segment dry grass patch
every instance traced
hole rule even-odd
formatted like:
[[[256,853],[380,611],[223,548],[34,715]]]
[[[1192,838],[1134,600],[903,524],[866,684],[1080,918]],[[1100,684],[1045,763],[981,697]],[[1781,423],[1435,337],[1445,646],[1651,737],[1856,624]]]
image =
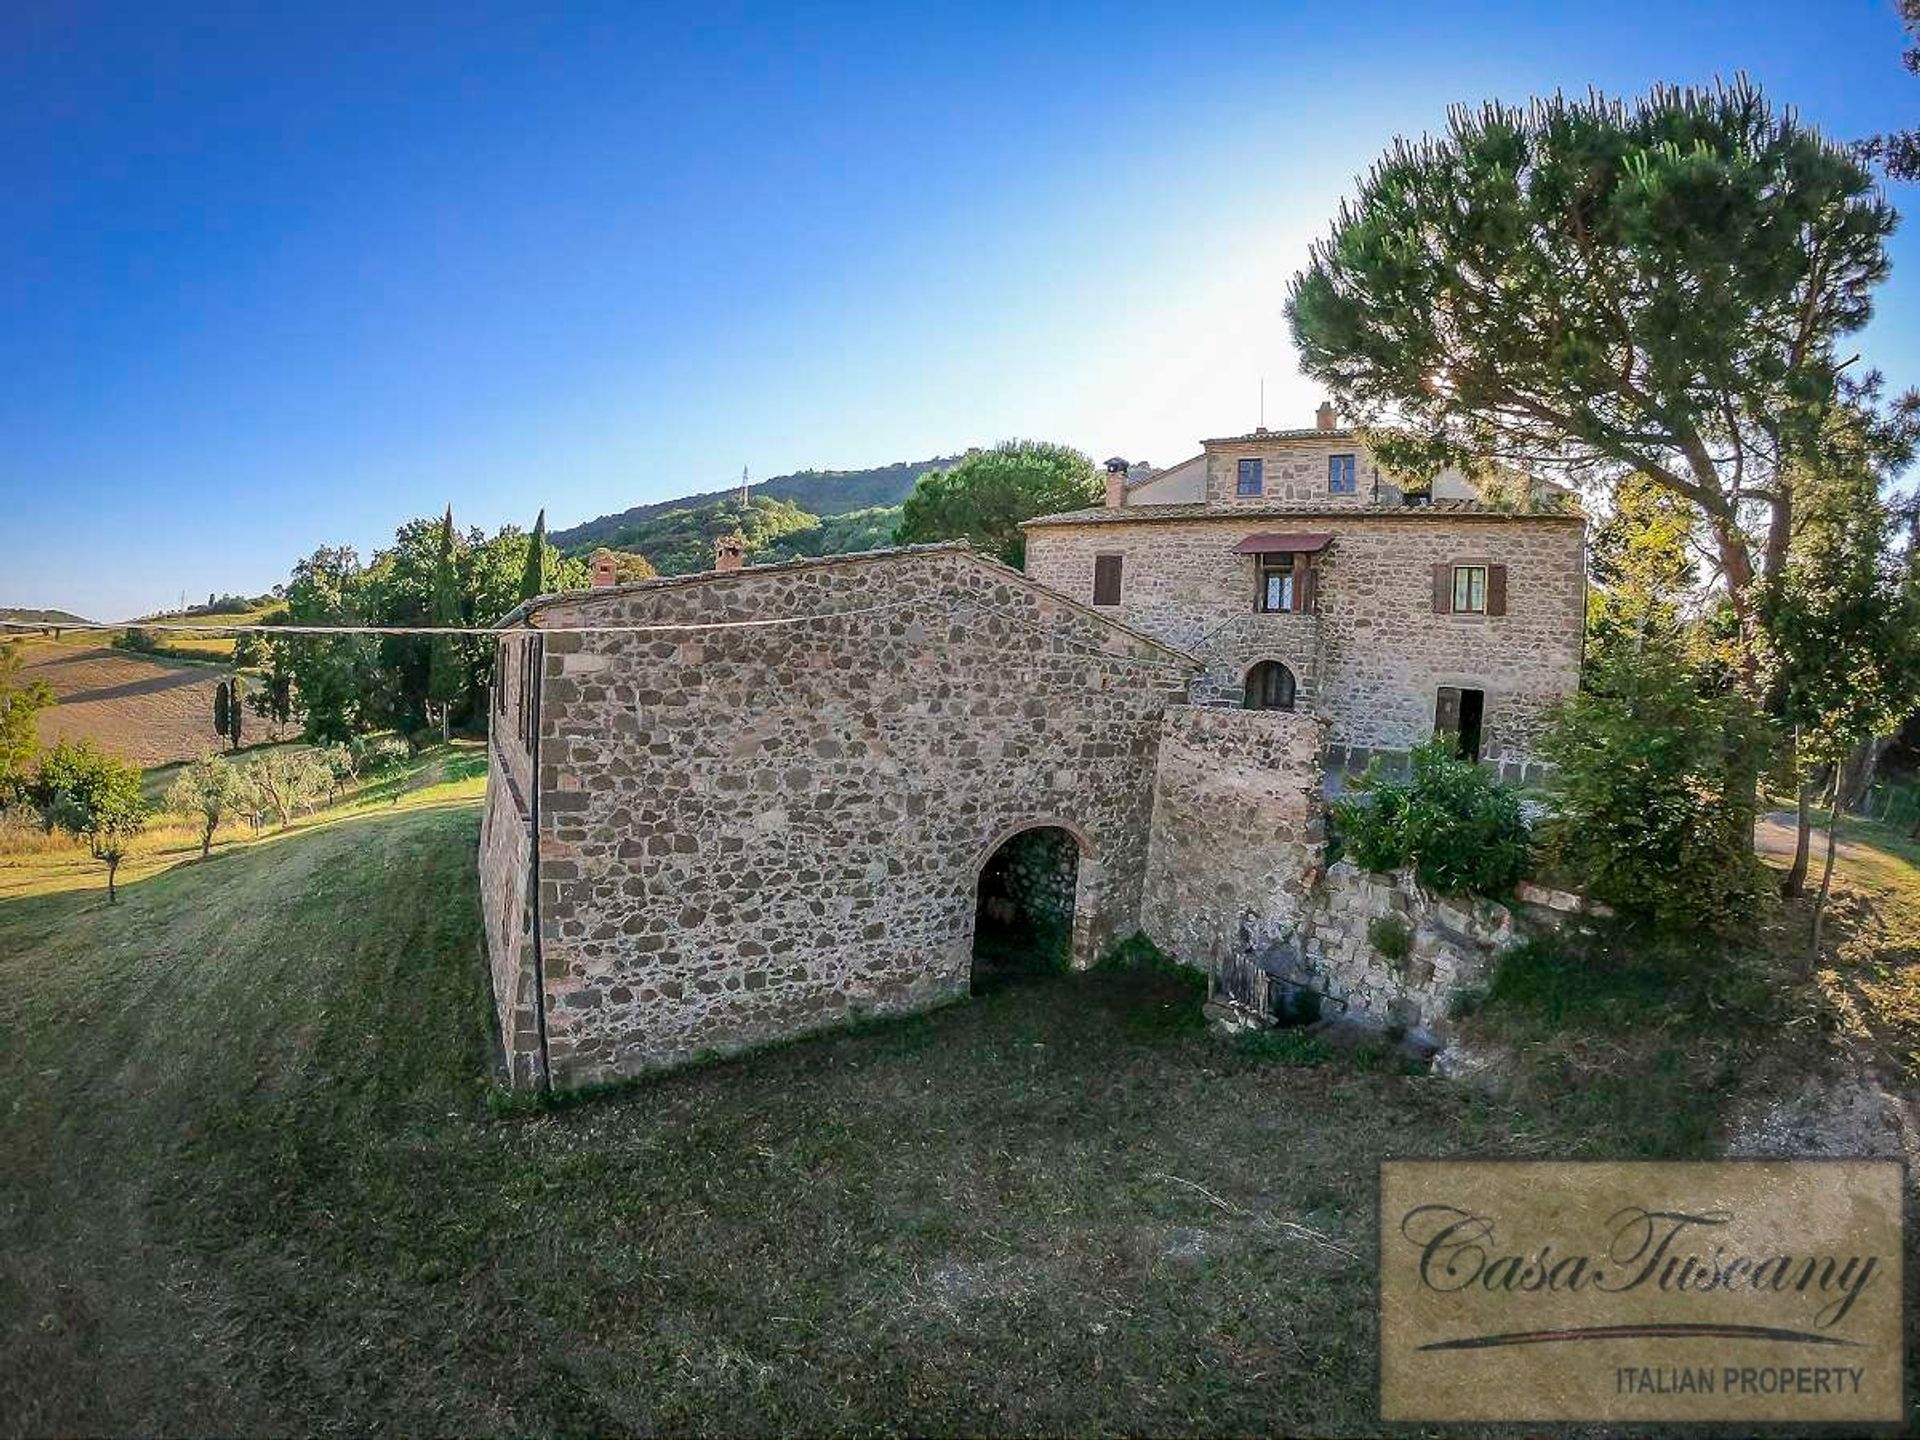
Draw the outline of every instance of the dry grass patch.
[[[22,679],[46,681],[59,703],[39,713],[38,730],[42,744],[89,738],[105,750],[145,767],[191,758],[219,744],[212,728],[213,694],[224,673],[211,667],[169,662],[93,645],[80,647],[34,640],[26,643]]]

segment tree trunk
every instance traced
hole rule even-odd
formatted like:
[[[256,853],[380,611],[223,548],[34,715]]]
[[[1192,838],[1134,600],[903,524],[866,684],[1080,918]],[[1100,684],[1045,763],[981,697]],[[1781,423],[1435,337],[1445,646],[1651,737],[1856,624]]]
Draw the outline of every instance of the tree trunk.
[[[106,861],[108,866],[109,898],[110,904],[117,903],[116,876],[117,868],[119,862],[117,858],[110,858]]]
[[[1750,697],[1759,698],[1759,680],[1756,623],[1751,604],[1753,576],[1751,554],[1746,537],[1732,518],[1709,515],[1709,520],[1715,539],[1728,598],[1735,614],[1740,638],[1740,671],[1744,690]]]
[[[201,859],[209,859],[211,839],[218,821],[209,821],[203,830]]]
[[[1822,880],[1816,903],[1813,936],[1813,953],[1816,963],[1819,957],[1823,934],[1824,912],[1829,896],[1837,846],[1837,822],[1841,812],[1857,802],[1870,785],[1880,755],[1891,740],[1870,738],[1861,743],[1845,761],[1835,767],[1829,792],[1830,806]]]
[[[1782,894],[1789,899],[1803,894],[1809,863],[1811,831],[1810,803],[1815,787],[1812,781],[1803,781],[1798,788],[1795,850],[1789,871],[1782,884]]]
[[[1763,577],[1770,579],[1778,575],[1785,566],[1791,539],[1793,510],[1791,490],[1787,489],[1770,504],[1769,526],[1763,557]]]
[[[1820,958],[1823,936],[1824,912],[1830,893],[1831,880],[1835,862],[1837,822],[1840,808],[1840,777],[1837,770],[1829,792],[1830,810],[1827,828],[1822,880],[1816,901],[1813,929],[1812,946],[1813,961],[1816,965]]]

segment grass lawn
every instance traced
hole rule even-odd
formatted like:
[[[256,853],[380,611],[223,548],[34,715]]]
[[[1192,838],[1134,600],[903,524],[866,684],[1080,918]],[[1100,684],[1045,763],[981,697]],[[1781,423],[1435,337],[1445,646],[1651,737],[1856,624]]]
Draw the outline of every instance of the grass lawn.
[[[412,777],[280,836],[232,846],[202,862],[136,869],[115,907],[79,872],[19,881],[0,906],[0,1431],[735,1431],[1367,1433],[1375,1430],[1373,1229],[1376,1162],[1385,1155],[1702,1152],[1724,1090],[1694,1083],[1686,1034],[1676,1035],[1682,1079],[1645,1102],[1688,1104],[1706,1119],[1678,1130],[1635,1110],[1624,1092],[1584,1113],[1548,1084],[1509,1104],[1398,1067],[1371,1050],[1331,1053],[1295,1033],[1235,1048],[1202,1032],[1193,978],[1150,968],[1039,977],[921,1017],[849,1031],[644,1083],[588,1104],[531,1114],[498,1112],[474,873],[478,780]]]

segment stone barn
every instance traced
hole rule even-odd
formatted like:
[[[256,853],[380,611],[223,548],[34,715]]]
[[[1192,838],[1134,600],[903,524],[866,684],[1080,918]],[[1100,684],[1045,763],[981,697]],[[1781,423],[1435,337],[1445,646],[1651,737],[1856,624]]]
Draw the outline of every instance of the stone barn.
[[[1000,927],[1028,904],[1057,924],[1076,964],[1135,930],[1142,910],[1162,718],[1198,667],[1184,654],[962,546],[931,546],[742,569],[727,551],[717,571],[565,594],[528,603],[502,622],[480,870],[493,987],[513,1083],[566,1088],[623,1077],[821,1027],[856,1015],[908,1011],[968,991],[980,917]]]

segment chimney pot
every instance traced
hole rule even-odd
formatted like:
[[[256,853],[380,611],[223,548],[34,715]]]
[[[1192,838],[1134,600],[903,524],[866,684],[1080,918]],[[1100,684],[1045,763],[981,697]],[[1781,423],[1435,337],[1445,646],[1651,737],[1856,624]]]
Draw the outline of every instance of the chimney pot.
[[[1316,411],[1316,420],[1318,429],[1322,431],[1330,431],[1336,428],[1336,416],[1334,408],[1330,401],[1323,401]]]
[[[591,585],[595,588],[602,588],[612,586],[617,583],[617,561],[611,553],[602,553],[592,556]]]
[[[744,567],[744,537],[736,534],[721,537],[715,543],[715,562],[714,567],[716,571],[738,571]]]
[[[1123,508],[1126,504],[1127,480],[1130,462],[1117,456],[1106,461],[1106,486],[1105,503],[1107,508]]]

